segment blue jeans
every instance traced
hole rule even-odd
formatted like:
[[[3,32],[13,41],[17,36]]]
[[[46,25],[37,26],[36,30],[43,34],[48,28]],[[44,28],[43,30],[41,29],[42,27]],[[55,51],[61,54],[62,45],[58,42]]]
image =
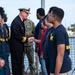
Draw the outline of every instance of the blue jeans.
[[[43,58],[39,58],[39,59],[41,66],[42,71],[42,75],[48,75],[47,71],[46,66],[45,60]]]

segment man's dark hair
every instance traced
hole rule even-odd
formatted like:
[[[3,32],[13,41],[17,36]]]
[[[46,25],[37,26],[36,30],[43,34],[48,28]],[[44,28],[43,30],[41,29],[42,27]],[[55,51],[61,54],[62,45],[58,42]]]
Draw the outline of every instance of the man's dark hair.
[[[1,14],[5,13],[4,8],[2,7],[0,7],[0,14],[3,15]]]
[[[58,8],[56,6],[52,6],[49,10],[48,13],[50,13],[54,8]]]
[[[7,23],[7,15],[5,13],[1,13],[2,20],[3,18],[5,23],[6,21]]]
[[[37,15],[39,13],[40,16],[44,16],[45,14],[45,10],[42,8],[38,8],[37,11]]]
[[[3,7],[0,7],[0,12],[6,13],[5,12]]]
[[[4,8],[2,7],[0,7],[0,14],[2,18],[3,18],[3,17],[5,13]]]
[[[54,8],[52,11],[53,14],[57,16],[58,19],[57,20],[61,21],[62,20],[64,16],[64,12],[63,9],[59,8]]]
[[[7,14],[5,14],[3,15],[4,21],[5,22],[7,22]]]

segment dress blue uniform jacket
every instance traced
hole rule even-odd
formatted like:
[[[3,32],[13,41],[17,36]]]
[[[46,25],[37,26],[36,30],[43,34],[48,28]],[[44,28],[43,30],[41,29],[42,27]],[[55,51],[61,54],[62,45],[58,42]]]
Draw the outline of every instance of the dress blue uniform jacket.
[[[6,29],[4,25],[2,26],[0,26],[0,59],[2,59],[6,62],[5,63],[4,67],[0,67],[0,75],[10,75],[8,71],[11,71],[9,69],[9,65],[6,64],[8,64],[7,60],[8,62],[8,58],[7,54],[8,54],[7,50],[9,50],[9,47],[6,42]]]

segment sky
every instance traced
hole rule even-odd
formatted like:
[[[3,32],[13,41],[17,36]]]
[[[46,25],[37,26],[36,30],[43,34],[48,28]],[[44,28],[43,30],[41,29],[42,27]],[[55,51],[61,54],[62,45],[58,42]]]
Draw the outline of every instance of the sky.
[[[36,10],[41,7],[41,0],[0,0],[0,6],[3,7],[7,15],[8,19],[7,24],[11,24],[12,20],[19,14],[19,10],[17,9],[22,8],[28,8],[29,6],[30,10],[31,13],[28,18],[30,18],[35,24],[35,26],[38,22],[37,18],[36,17]],[[75,23],[75,0],[45,0],[45,13],[47,14],[48,11],[50,7],[55,6],[59,7],[63,9],[65,13],[62,23],[65,27],[69,27],[70,25]]]

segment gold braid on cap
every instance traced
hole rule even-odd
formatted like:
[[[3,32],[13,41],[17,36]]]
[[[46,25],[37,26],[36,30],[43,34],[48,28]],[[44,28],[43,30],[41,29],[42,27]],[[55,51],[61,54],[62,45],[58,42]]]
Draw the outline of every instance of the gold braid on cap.
[[[30,8],[28,9],[24,9],[23,11],[29,14],[30,14]]]

